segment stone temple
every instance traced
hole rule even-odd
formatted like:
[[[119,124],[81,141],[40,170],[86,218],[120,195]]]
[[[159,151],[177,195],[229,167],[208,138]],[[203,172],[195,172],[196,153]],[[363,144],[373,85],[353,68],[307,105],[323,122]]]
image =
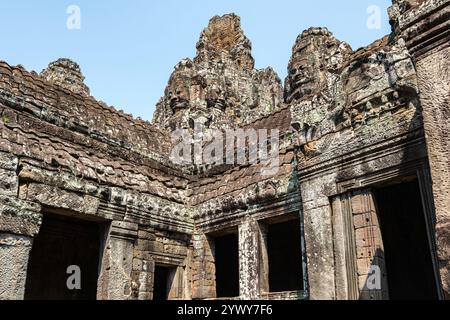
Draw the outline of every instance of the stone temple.
[[[39,74],[0,61],[0,299],[125,299],[130,300],[199,299],[450,299],[450,40],[450,0],[394,0],[389,12],[393,33],[356,52],[325,28],[311,28],[300,34],[294,44],[284,84],[272,69],[255,70],[250,41],[241,30],[239,17],[232,14],[213,18],[200,36],[196,57],[177,64],[151,123],[136,119],[91,97],[78,64],[66,59],[59,59]],[[193,133],[197,121],[207,130],[258,129],[279,130],[278,170],[261,175],[263,163],[211,165],[174,163],[171,153],[176,142],[171,134],[181,128]],[[80,277],[81,290],[69,288],[70,276],[78,273]]]

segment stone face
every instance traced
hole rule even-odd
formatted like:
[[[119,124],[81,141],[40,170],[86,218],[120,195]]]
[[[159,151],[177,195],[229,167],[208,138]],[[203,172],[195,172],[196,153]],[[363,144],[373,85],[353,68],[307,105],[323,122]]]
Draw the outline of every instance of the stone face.
[[[325,28],[310,28],[299,35],[294,44],[284,85],[272,69],[256,70],[249,40],[241,29],[240,18],[233,14],[213,17],[199,37],[196,56],[177,63],[151,123],[134,118],[91,98],[79,65],[64,58],[52,63],[39,75],[0,61],[0,299],[20,299],[24,297],[28,261],[34,237],[47,231],[40,225],[48,214],[97,224],[101,239],[97,299],[152,299],[160,294],[154,282],[161,281],[157,271],[165,267],[169,299],[216,299],[218,290],[218,272],[214,239],[234,232],[239,235],[239,296],[231,299],[384,299],[389,296],[386,280],[389,276],[382,219],[376,195],[379,188],[418,181],[426,220],[417,223],[428,227],[427,236],[431,243],[417,245],[435,248],[428,256],[435,261],[438,298],[449,297],[450,280],[449,145],[448,107],[449,97],[448,42],[449,0],[394,0],[389,12],[393,33],[356,52]],[[169,134],[176,129],[194,130],[195,123],[201,123],[210,135],[217,129],[278,129],[280,134],[278,170],[264,176],[264,163],[214,166],[183,167],[172,162],[170,156],[175,143]],[[302,263],[302,286],[277,292],[271,289],[268,226],[295,220],[300,220],[300,237],[290,253]],[[380,266],[382,289],[371,288],[369,268]]]
[[[164,95],[158,103],[153,122],[158,128],[173,130],[180,128],[186,129],[193,128],[193,122],[197,121],[211,128],[226,128],[239,126],[253,121],[278,109],[282,103],[282,89],[281,82],[275,72],[270,68],[259,70],[254,70],[254,60],[251,53],[251,44],[244,34],[240,26],[240,18],[232,13],[221,17],[216,16],[210,21],[209,25],[201,34],[197,47],[197,56],[193,59],[184,59],[176,67],[170,79]]]
[[[298,37],[292,50],[292,56],[289,62],[288,69],[288,76],[285,83],[285,101],[288,103],[305,98],[320,97],[326,101],[332,98],[333,92],[336,86],[336,79],[340,72],[344,64],[349,58],[353,51],[348,44],[339,41],[325,28],[312,28],[305,31]]]

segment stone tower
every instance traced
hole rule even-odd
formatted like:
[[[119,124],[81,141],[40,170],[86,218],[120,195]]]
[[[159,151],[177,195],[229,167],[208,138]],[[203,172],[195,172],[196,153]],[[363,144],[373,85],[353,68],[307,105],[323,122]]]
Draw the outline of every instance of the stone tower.
[[[389,11],[392,33],[355,52],[325,28],[311,28],[300,34],[294,44],[284,88],[273,69],[255,70],[250,43],[240,27],[240,18],[233,14],[213,18],[199,38],[196,58],[181,60],[171,76],[152,123],[136,119],[91,97],[78,64],[64,58],[52,63],[39,75],[0,61],[0,299],[100,299],[133,300],[170,299],[258,299],[315,300],[450,299],[450,194],[449,95],[450,91],[449,50],[450,0],[394,0]],[[202,170],[191,170],[172,161],[171,154],[177,143],[171,135],[175,129],[185,129],[190,134],[197,121],[209,129],[237,129],[248,132],[275,130],[279,134],[277,143],[269,143],[277,152],[277,169],[263,175],[264,161],[205,166]],[[82,290],[70,291],[66,285],[68,266],[79,266],[83,272]],[[240,149],[233,141],[231,150],[250,154],[250,147],[267,138],[246,139]]]

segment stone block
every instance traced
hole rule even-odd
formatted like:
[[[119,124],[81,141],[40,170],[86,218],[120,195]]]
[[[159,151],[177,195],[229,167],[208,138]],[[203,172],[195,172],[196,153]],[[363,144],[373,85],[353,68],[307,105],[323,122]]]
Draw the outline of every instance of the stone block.
[[[16,172],[7,170],[0,168],[0,194],[6,195],[9,196],[17,196],[18,192],[18,188],[19,182],[18,177],[16,174]]]

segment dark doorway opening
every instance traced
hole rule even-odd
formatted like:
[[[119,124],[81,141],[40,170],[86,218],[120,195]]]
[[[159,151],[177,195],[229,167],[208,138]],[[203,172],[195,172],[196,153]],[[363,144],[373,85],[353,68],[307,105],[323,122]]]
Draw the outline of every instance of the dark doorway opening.
[[[239,260],[238,237],[238,233],[234,233],[214,238],[215,261],[216,273],[216,293],[218,298],[230,298],[239,296]]]
[[[376,189],[376,196],[384,248],[390,299],[438,299],[438,292],[433,261],[421,196],[420,188],[417,180],[393,185]]]
[[[270,292],[298,291],[303,290],[303,285],[301,241],[301,232],[300,219],[296,219],[285,222],[267,225],[267,240],[266,244],[267,248],[269,272],[269,286]]]
[[[176,271],[176,268],[160,266],[155,266],[153,296],[153,300],[157,301],[161,301],[168,300],[171,287],[172,287],[173,277]]]
[[[100,224],[62,216],[45,214],[40,231],[33,244],[29,261],[25,291],[25,299],[30,300],[95,300],[96,296],[102,238],[104,226]],[[67,269],[71,266],[79,267],[81,289],[69,289],[67,284],[69,277],[76,274],[72,271]]]

